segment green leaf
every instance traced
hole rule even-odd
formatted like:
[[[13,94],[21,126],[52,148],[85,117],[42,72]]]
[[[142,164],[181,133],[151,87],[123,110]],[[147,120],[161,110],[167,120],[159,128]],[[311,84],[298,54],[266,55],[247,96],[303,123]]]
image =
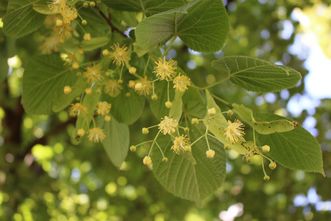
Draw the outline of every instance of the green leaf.
[[[268,156],[282,165],[288,168],[293,169],[298,169],[310,172],[316,172],[320,173],[324,175],[322,155],[320,146],[316,139],[307,131],[301,127],[297,127],[297,128],[291,131],[283,133],[276,133],[268,135],[263,135],[257,134],[258,145],[270,145],[270,153],[267,154]],[[286,119],[276,115],[268,114],[257,114],[256,116],[257,120],[266,121],[282,119]]]
[[[47,114],[51,113],[53,105],[58,102],[59,97],[62,97],[63,91],[64,86],[68,85],[72,85],[76,82],[77,78],[76,74],[71,72],[71,69],[65,68],[62,59],[57,55],[52,55],[48,56],[40,56],[34,57],[27,62],[25,66],[25,70],[23,78],[23,87],[22,102],[25,109],[27,113],[34,114]]]
[[[156,147],[152,152],[153,166],[153,172],[155,177],[166,190],[178,197],[199,203],[206,199],[216,191],[222,185],[226,175],[225,165],[226,163],[226,157],[224,149],[221,143],[218,142],[214,139],[209,139],[209,143],[217,153],[213,159],[208,159],[205,153],[207,149],[206,141],[202,139],[195,144],[192,148],[192,153],[195,161],[188,159],[190,158],[175,154],[170,148],[171,144],[169,138],[160,144],[169,160],[168,162],[162,162],[162,156]],[[191,133],[191,138],[197,138],[202,134],[197,128],[192,128]]]
[[[268,135],[266,134],[278,133],[287,132],[292,130],[296,128],[297,126],[297,122],[286,119],[280,119],[269,121],[259,121],[255,119],[252,110],[248,108],[243,105],[233,104],[233,109],[232,109],[239,117],[242,120],[248,124],[258,133]]]
[[[1,5],[0,3],[0,17],[3,17],[6,12],[6,8],[7,6],[8,0],[3,0],[2,3]]]
[[[140,56],[141,56],[150,51],[156,48],[159,44],[164,42],[169,39],[173,36],[175,28],[174,22],[176,15],[174,14],[157,14],[142,21],[137,27],[135,31],[136,41],[134,48],[135,52]]]
[[[163,117],[168,115],[170,109],[166,108],[165,103],[168,100],[167,95],[167,82],[156,82],[155,85],[155,91],[158,97],[158,99],[156,100],[150,100],[150,108],[152,112],[157,119],[161,119]],[[173,96],[174,98],[173,90],[170,90],[170,95],[169,93],[170,99],[171,100]]]
[[[122,93],[121,94],[114,98],[111,103],[112,103],[112,113],[116,119],[120,122],[122,122],[130,125],[137,121],[142,114],[144,110],[145,104],[145,99],[143,96],[139,96],[135,93],[130,93],[130,96],[125,95],[127,94]]]
[[[205,117],[207,108],[206,109],[207,104],[206,103],[206,99],[203,97],[202,96],[199,90],[194,88],[190,87],[185,93],[183,97],[183,103],[185,112],[195,117],[202,118],[204,118]]]
[[[197,51],[208,52],[214,52],[220,50],[223,46],[229,30],[229,23],[225,8],[224,7],[222,1],[216,0],[204,0],[200,1],[192,7],[187,15],[183,16],[183,19],[178,22],[177,35],[192,49]]]
[[[195,0],[181,7],[157,14],[147,18],[138,25],[136,29],[136,39],[135,50],[140,56],[151,50],[172,37],[177,36],[181,38],[188,46],[194,50],[205,52],[212,52],[220,50],[223,46],[229,27],[228,18],[222,2],[217,0]]]
[[[88,41],[83,41],[81,45],[81,46],[84,50],[85,51],[90,51],[103,47],[107,45],[109,41],[109,38],[107,37],[95,37]]]
[[[34,10],[39,13],[45,15],[53,15],[58,13],[57,11],[53,10],[52,9],[49,5],[50,4],[46,2],[34,1],[37,2],[33,4],[33,10]]]
[[[19,38],[31,33],[39,29],[42,25],[44,20],[44,16],[40,14],[33,10],[33,3],[38,2],[35,0],[10,0],[8,5],[7,12],[3,19],[4,25],[4,32],[9,36],[15,38]]]
[[[105,36],[109,36],[111,29],[110,29],[108,24],[107,23],[97,11],[98,10],[87,8],[81,8],[79,11],[79,15],[86,20],[88,25],[84,26],[84,31],[92,34],[92,39],[95,37]]]
[[[104,3],[110,7],[114,9],[128,11],[133,11],[140,12],[140,11],[147,15],[150,15],[169,10],[180,6],[186,3],[186,1],[184,0],[125,0],[127,1],[119,0],[104,0]]]
[[[58,112],[64,109],[69,105],[71,104],[74,99],[83,93],[84,89],[85,89],[88,87],[88,83],[82,78],[78,78],[77,80],[72,86],[70,85],[72,88],[72,92],[69,94],[60,93],[57,98],[54,102],[52,110],[55,112]]]
[[[182,115],[183,108],[183,104],[182,99],[183,93],[181,92],[177,92],[176,90],[174,99],[172,103],[172,106],[169,112],[169,116],[179,121]]]
[[[295,86],[301,79],[301,74],[298,72],[288,67],[283,66],[275,65],[269,62],[263,60],[242,56],[228,56],[215,61],[211,64],[213,68],[220,72],[219,74],[228,74],[230,80],[234,83],[250,91],[263,92],[279,91],[286,88],[291,88]]]
[[[102,143],[105,149],[107,154],[111,161],[118,169],[126,158],[129,148],[129,143],[130,139],[129,130],[128,126],[126,124],[120,123],[114,118],[109,122],[105,122],[104,129],[106,136],[105,140]]]

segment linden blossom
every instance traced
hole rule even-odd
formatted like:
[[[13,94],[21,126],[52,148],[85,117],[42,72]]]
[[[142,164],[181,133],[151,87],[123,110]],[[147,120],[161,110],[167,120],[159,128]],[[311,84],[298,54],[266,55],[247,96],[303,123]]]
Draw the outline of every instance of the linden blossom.
[[[232,144],[233,144],[246,141],[245,140],[244,137],[245,133],[244,130],[244,126],[242,122],[241,123],[238,119],[234,122],[232,122],[229,120],[227,121],[228,125],[224,130],[224,135],[228,141]]]
[[[169,81],[173,79],[175,76],[177,72],[177,62],[173,60],[167,60],[163,57],[164,58],[159,58],[155,63],[154,72],[159,80],[165,80]]]
[[[111,59],[112,59],[114,64],[118,66],[122,66],[129,63],[130,58],[130,54],[128,48],[125,46],[120,46],[120,45],[116,43],[111,47],[112,51],[110,54]]]
[[[106,137],[106,136],[102,129],[100,128],[94,127],[96,128],[91,128],[88,133],[88,138],[90,142],[97,143],[102,142]]]
[[[83,77],[85,78],[88,83],[93,83],[97,81],[100,81],[102,79],[101,70],[100,66],[98,65],[94,65],[87,67],[85,72],[83,73]]]
[[[87,109],[83,104],[79,103],[74,103],[76,104],[72,104],[69,110],[69,115],[75,117],[73,116],[77,116],[81,114],[82,113],[86,113],[87,111]]]
[[[190,78],[184,75],[179,75],[175,77],[173,81],[174,85],[173,87],[178,91],[181,92],[185,92],[191,84],[191,82]]]
[[[158,124],[161,133],[165,135],[175,133],[175,132],[178,127],[178,121],[170,117],[166,116],[165,116],[163,120],[159,123],[159,126]]]
[[[97,109],[96,111],[98,115],[105,116],[109,113],[111,108],[111,104],[107,102],[99,102],[97,105]]]
[[[181,135],[176,137],[175,138],[173,142],[173,146],[172,144],[171,150],[173,150],[176,154],[180,154],[182,152],[191,152],[191,147],[190,142],[188,138],[188,137]]]
[[[77,9],[67,4],[67,0],[53,0],[49,7],[51,9],[52,13],[60,14],[62,17],[64,25],[65,24],[69,24],[78,17],[78,14]]]
[[[137,94],[141,95],[146,96],[150,95],[152,93],[153,87],[152,81],[150,81],[145,77],[146,78],[142,78],[135,83],[134,89],[137,93]]]
[[[122,85],[117,81],[119,80],[115,80],[111,79],[109,80],[107,80],[104,84],[104,90],[109,96],[114,97],[118,96],[120,93],[122,89]]]

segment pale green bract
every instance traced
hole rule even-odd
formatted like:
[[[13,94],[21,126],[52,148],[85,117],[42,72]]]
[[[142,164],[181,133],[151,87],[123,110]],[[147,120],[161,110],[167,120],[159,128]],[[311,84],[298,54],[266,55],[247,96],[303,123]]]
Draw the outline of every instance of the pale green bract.
[[[232,109],[239,117],[242,120],[248,124],[258,133],[268,135],[266,134],[278,133],[287,132],[293,130],[297,127],[297,122],[288,120],[289,119],[280,119],[269,121],[259,121],[254,118],[254,115],[252,110],[248,108],[243,105],[233,104],[233,109]]]

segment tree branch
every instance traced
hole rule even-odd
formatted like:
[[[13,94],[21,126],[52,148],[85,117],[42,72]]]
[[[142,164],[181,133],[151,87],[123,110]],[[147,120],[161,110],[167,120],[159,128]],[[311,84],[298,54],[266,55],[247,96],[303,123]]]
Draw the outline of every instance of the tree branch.
[[[30,153],[33,147],[37,144],[46,144],[48,140],[48,138],[61,132],[69,125],[75,122],[75,120],[74,118],[70,118],[70,119],[54,127],[46,133],[42,137],[35,140],[29,143],[24,150],[18,157],[18,159],[24,159],[26,155]]]
[[[111,18],[110,13],[108,18],[107,15],[98,7],[96,7],[96,8],[101,16],[102,16],[107,23],[113,31],[115,31],[122,35],[122,36],[127,38],[127,37],[120,29],[115,26],[114,25],[111,21]]]

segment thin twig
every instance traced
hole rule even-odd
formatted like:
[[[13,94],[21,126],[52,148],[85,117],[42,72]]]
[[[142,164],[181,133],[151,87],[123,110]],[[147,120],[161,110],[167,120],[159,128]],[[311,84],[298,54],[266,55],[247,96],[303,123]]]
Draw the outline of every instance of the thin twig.
[[[114,26],[114,25],[111,21],[111,17],[109,16],[108,18],[107,15],[98,7],[96,7],[96,8],[101,16],[102,16],[107,23],[113,31],[115,31],[122,35],[122,36],[127,38],[127,37],[121,30]]]

